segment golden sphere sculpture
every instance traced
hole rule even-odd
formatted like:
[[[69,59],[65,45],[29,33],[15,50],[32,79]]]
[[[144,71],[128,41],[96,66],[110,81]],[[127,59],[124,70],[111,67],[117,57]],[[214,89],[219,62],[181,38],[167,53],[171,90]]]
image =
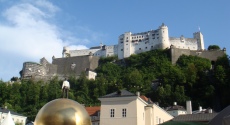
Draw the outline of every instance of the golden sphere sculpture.
[[[38,113],[35,119],[34,125],[92,125],[91,122],[90,118],[87,112],[83,106],[77,102],[69,99],[63,98],[59,99],[55,99],[55,100],[49,102],[42,107]]]

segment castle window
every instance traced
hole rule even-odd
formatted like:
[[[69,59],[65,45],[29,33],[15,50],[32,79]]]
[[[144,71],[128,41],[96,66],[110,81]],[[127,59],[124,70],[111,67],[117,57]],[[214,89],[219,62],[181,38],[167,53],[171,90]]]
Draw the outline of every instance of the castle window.
[[[122,110],[122,117],[126,117],[126,108],[125,108],[123,109]]]
[[[138,49],[141,50],[141,48]]]
[[[114,117],[115,113],[115,109],[111,109],[110,112],[110,117]]]
[[[125,38],[128,39],[128,37]]]
[[[145,47],[146,49],[148,48],[146,47]]]
[[[153,46],[150,47],[153,48]]]
[[[123,51],[123,49],[120,50]]]
[[[128,42],[128,40],[125,41]]]

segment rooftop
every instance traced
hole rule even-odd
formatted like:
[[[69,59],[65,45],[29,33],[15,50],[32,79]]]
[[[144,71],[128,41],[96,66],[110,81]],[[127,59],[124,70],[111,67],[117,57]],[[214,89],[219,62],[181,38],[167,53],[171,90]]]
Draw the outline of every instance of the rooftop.
[[[15,112],[11,110],[1,107],[0,108],[0,112],[7,114],[10,110],[10,113],[13,115],[21,116],[26,117],[21,114]]]
[[[101,98],[105,98],[118,97],[125,97],[132,96],[136,96],[136,95],[128,91],[123,89],[124,90],[120,90],[116,92],[114,92],[110,94],[108,94],[104,96],[100,97]]]
[[[198,122],[208,122],[214,118],[217,114],[218,113],[205,113],[203,114],[194,114],[180,115],[174,118],[172,121],[183,121]]]
[[[167,111],[179,110],[186,111],[184,107],[179,105],[174,105],[169,107],[168,106]]]
[[[101,107],[99,106],[95,106],[93,107],[85,107],[86,110],[90,116],[96,116],[98,111],[100,111]]]

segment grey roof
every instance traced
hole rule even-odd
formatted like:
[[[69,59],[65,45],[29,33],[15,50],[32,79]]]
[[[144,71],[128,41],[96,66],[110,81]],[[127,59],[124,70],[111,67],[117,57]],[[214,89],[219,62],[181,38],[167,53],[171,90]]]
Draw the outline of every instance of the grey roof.
[[[173,121],[185,121],[200,122],[208,122],[214,118],[217,114],[218,113],[204,113],[202,114],[194,114],[180,115],[174,118]]]
[[[132,96],[136,96],[136,95],[126,90],[119,90],[121,91],[114,92],[110,94],[108,94],[104,96],[103,96],[99,98],[104,98],[117,97],[123,97]]]
[[[220,114],[216,115],[217,116],[213,118],[209,123],[209,125],[221,125],[222,123],[223,118],[229,116],[230,114],[230,105],[224,109],[220,112],[218,113]]]
[[[186,111],[184,107],[182,107],[184,106],[174,105],[170,107],[166,110],[168,111],[179,110]]]
[[[16,115],[25,117],[27,116],[24,116],[21,114],[15,112],[11,110],[3,108],[4,107],[0,107],[0,112],[5,113],[7,114],[10,110],[10,112],[12,115]]]

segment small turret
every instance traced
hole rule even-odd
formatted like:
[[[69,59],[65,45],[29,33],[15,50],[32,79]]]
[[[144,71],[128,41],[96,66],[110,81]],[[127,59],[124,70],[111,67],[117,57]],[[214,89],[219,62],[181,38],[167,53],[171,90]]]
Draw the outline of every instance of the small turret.
[[[64,46],[66,47],[63,47],[62,57],[65,58],[63,57],[68,57],[70,55],[68,47]]]

